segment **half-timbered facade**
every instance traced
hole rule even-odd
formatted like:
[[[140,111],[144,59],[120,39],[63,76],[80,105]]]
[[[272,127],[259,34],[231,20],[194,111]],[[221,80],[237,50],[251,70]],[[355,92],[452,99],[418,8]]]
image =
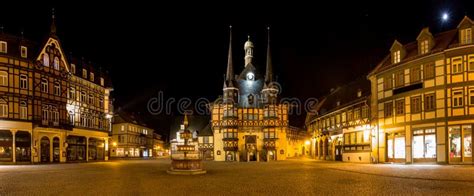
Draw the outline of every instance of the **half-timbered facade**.
[[[344,86],[334,89],[326,96],[321,99],[321,101],[307,117],[306,125],[309,131],[312,135],[311,145],[311,155],[319,159],[352,162],[363,162],[367,163],[372,162],[372,143],[373,129],[370,123],[370,82],[365,78],[361,78]]]
[[[270,44],[268,40],[266,70],[265,76],[260,75],[258,70],[255,66],[253,61],[254,51],[254,43],[249,40],[244,44],[245,56],[245,62],[243,71],[238,75],[234,75],[234,69],[232,57],[232,39],[230,39],[227,70],[225,78],[222,97],[210,105],[211,115],[211,127],[213,132],[214,146],[214,160],[219,161],[257,161],[284,160],[289,155],[288,150],[287,133],[289,130],[289,123],[288,116],[289,106],[285,104],[278,104],[277,97],[279,90],[274,79],[270,53]]]
[[[107,160],[107,143],[112,109],[109,97],[111,89],[109,79],[101,71],[92,69],[92,63],[86,63],[82,61],[76,61],[64,52],[59,39],[56,35],[56,28],[53,17],[50,34],[44,42],[40,45],[23,38],[0,32],[0,161],[13,162],[59,162],[74,161]],[[84,70],[79,74],[78,69]],[[84,95],[88,99],[83,99]]]
[[[390,53],[368,76],[372,85],[371,108],[373,117],[377,119],[374,123],[378,128],[378,152],[379,162],[396,162],[415,163],[420,162],[451,163],[472,163],[472,127],[474,123],[474,51],[473,32],[474,22],[466,16],[455,29],[432,35],[428,28],[422,30],[415,41],[405,44],[395,41],[390,49]]]

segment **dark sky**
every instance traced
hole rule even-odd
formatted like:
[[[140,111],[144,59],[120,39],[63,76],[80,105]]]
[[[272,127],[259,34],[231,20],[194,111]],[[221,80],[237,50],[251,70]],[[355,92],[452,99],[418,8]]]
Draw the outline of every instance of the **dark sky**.
[[[38,42],[42,41],[49,31],[49,27],[52,7],[56,8],[58,34],[65,49],[77,56],[83,56],[108,68],[113,79],[115,104],[126,110],[144,113],[149,99],[157,96],[158,91],[163,91],[165,98],[174,97],[178,99],[185,96],[194,99],[204,97],[212,100],[222,93],[223,75],[225,73],[228,47],[228,25],[233,25],[234,43],[234,65],[237,72],[243,70],[243,45],[249,34],[256,46],[255,58],[258,69],[264,72],[266,41],[266,26],[271,25],[272,52],[274,68],[279,81],[283,86],[283,96],[300,98],[304,100],[310,97],[320,97],[331,89],[368,73],[387,53],[394,39],[399,39],[403,43],[414,41],[423,27],[429,26],[433,34],[444,29],[455,28],[465,14],[474,18],[474,5],[468,1],[375,1],[356,1],[352,3],[334,1],[324,4],[315,1],[310,4],[293,3],[289,1],[279,4],[272,2],[257,4],[241,1],[218,4],[187,3],[165,4],[131,2],[108,4],[103,5],[72,3],[65,4],[5,5],[0,12],[0,24],[4,26],[6,32],[17,34],[23,29],[26,37]],[[167,133],[169,119],[162,116],[147,116],[148,120],[154,122],[163,133]],[[442,24],[440,17],[445,10],[451,15],[448,22]],[[301,125],[305,116],[298,116],[291,124]]]

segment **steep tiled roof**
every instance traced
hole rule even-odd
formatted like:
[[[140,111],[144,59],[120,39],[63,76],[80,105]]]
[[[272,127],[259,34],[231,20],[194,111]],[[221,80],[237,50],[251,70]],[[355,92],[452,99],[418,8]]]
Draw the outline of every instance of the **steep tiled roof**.
[[[452,45],[458,44],[458,32],[457,28],[452,30],[447,31],[434,35],[434,45],[430,52],[423,54],[418,54],[418,42],[416,41],[406,44],[404,44],[404,48],[406,51],[406,55],[399,63],[393,64],[391,58],[391,54],[388,54],[376,67],[369,75],[375,74],[402,64],[405,62],[411,61],[428,55],[437,53],[447,49]]]
[[[320,103],[314,109],[313,107],[313,112],[317,112],[314,114],[312,114],[308,120],[310,120],[347,106],[368,98],[370,95],[370,81],[363,77],[358,78],[358,79],[351,82],[341,87],[337,88],[324,97],[322,99]],[[362,93],[360,97],[358,97],[358,92],[360,89]]]

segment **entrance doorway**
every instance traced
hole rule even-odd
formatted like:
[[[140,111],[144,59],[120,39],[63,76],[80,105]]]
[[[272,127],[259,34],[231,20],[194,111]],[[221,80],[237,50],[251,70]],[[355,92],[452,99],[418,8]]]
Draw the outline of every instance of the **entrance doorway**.
[[[397,133],[388,133],[387,136],[387,142],[386,140],[387,148],[387,161],[390,162],[404,162],[406,161],[405,152],[405,135],[402,131]]]
[[[60,142],[59,138],[55,137],[54,139],[53,137],[53,162],[60,162]]]
[[[50,141],[48,137],[44,136],[44,138],[43,136],[40,143],[41,151],[41,162],[44,163],[50,162]]]
[[[464,125],[462,126],[451,126],[448,128],[449,134],[449,163],[472,163],[472,149],[473,151],[472,142],[472,125]]]
[[[436,162],[436,133],[435,129],[427,129],[423,130],[414,130],[413,135],[413,161],[416,162]]]
[[[16,154],[16,161],[19,162],[30,162],[31,160],[31,136],[29,132],[23,131],[18,131],[16,134],[15,140]]]
[[[245,141],[247,153],[247,161],[257,161],[257,156],[256,140],[256,136],[254,135],[249,135],[245,136]]]
[[[342,161],[342,148],[343,150],[342,142],[338,142],[337,144],[336,142],[335,151],[335,160],[338,161]]]

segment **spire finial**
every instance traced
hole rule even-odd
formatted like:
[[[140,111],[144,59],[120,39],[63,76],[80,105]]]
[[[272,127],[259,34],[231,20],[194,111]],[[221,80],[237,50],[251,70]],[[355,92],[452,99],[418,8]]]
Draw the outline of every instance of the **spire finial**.
[[[52,19],[50,33],[53,37],[56,33],[55,17],[55,8],[52,8]]]
[[[185,113],[183,125],[184,125],[184,126],[186,130],[189,124],[188,120],[187,113]]]
[[[271,58],[270,41],[270,28],[271,27],[267,26],[267,40],[268,38],[267,45],[267,53],[266,72],[265,81],[266,83],[270,83],[273,82],[273,70]]]
[[[225,80],[225,81],[230,84],[227,85],[231,85],[234,75],[233,65],[232,52],[232,27],[230,24],[229,35],[229,44],[228,57],[227,68]]]

